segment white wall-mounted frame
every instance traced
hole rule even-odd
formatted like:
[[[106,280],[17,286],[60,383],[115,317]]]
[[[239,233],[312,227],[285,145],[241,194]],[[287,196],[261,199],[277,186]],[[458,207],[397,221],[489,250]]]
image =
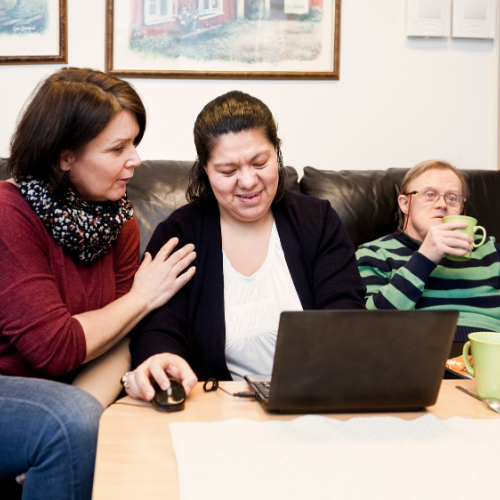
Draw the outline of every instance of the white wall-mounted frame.
[[[28,2],[5,2],[10,8],[0,8],[0,64],[4,65],[19,64],[64,64],[68,62],[67,39],[67,0],[41,0]]]
[[[447,37],[451,35],[451,0],[407,0],[407,36],[418,37]]]
[[[456,38],[472,38],[491,39],[495,38],[496,26],[496,0],[454,0],[453,7],[453,25],[452,36]]]

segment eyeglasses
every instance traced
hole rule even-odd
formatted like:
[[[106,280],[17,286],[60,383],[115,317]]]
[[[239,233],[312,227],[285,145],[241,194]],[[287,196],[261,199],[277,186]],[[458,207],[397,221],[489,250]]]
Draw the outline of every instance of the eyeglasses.
[[[463,196],[449,193],[442,195],[436,191],[432,189],[422,189],[424,190],[409,192],[404,195],[410,195],[417,194],[424,202],[435,203],[442,196],[446,204],[450,207],[460,207],[467,201]]]

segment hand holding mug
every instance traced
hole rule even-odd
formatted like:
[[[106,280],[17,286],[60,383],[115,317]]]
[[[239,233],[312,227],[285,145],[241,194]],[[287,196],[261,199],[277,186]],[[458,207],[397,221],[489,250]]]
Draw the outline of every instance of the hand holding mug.
[[[477,226],[477,219],[467,216],[459,215],[457,216],[449,216],[443,217],[443,224],[450,223],[466,222],[467,226],[463,228],[458,228],[454,230],[468,235],[472,239],[471,248],[478,248],[484,244],[487,236],[486,231],[483,226]],[[472,249],[461,255],[456,255],[447,253],[447,257],[449,260],[460,261],[466,261],[470,259],[472,254]],[[483,235],[482,239],[477,245],[474,241],[475,233],[482,230]]]
[[[451,221],[430,227],[424,240],[420,247],[419,252],[432,261],[438,264],[443,257],[452,255],[461,256],[467,254],[472,248],[473,238],[466,233],[459,232],[467,227],[468,223],[465,221]]]

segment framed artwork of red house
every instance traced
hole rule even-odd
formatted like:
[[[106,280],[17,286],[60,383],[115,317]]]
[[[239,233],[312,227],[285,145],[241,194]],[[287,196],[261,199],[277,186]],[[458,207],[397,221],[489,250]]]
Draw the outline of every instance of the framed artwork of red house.
[[[107,34],[106,67],[108,72],[124,77],[280,79],[339,79],[340,0],[107,0]]]

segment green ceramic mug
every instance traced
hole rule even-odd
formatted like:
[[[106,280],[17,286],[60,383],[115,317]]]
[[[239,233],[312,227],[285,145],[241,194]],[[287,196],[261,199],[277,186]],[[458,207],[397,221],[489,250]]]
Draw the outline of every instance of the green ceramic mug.
[[[468,335],[469,341],[463,346],[463,354],[465,366],[468,373],[475,378],[477,395],[481,397],[500,399],[500,333],[496,332],[476,332]],[[470,365],[468,357],[470,346],[473,360],[473,367]]]
[[[455,216],[447,216],[443,217],[442,221],[443,223],[452,222],[468,222],[468,227],[461,229],[456,229],[454,230],[466,233],[474,240],[474,236],[477,231],[481,230],[483,234],[483,237],[480,243],[472,243],[472,248],[477,248],[481,246],[485,243],[487,235],[484,227],[476,225],[478,221],[474,218],[468,216],[459,215]],[[465,255],[461,256],[455,256],[447,255],[447,259],[455,261],[468,261],[471,257],[472,251],[468,251]]]

